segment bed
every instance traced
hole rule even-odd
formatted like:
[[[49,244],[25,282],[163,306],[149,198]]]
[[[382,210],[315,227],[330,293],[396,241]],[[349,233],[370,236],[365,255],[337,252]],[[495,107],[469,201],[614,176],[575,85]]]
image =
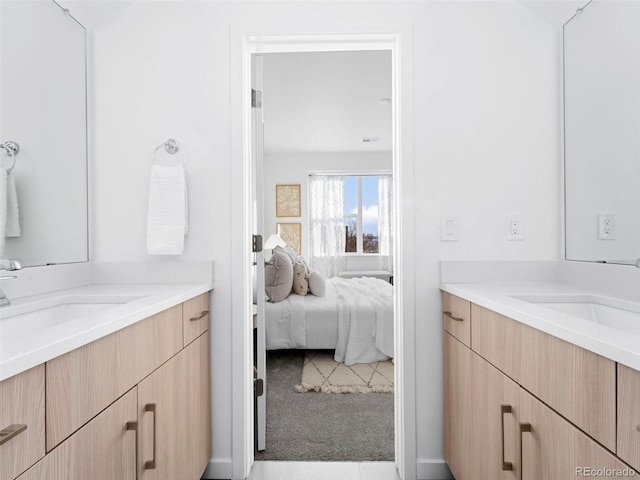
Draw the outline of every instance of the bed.
[[[275,303],[266,302],[266,345],[268,350],[287,349],[336,349],[335,359],[350,365],[354,363],[366,363],[385,360],[393,356],[393,285],[380,279],[364,277],[348,279],[342,278],[327,279],[325,296],[319,297],[309,294],[305,296],[290,294],[285,300]]]

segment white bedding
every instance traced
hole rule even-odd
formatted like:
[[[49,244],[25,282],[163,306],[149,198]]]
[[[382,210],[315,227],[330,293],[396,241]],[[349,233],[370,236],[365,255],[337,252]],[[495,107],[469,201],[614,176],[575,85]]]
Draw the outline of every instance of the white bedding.
[[[273,304],[266,302],[266,345],[268,350],[283,349],[336,349],[336,360],[350,364],[384,360],[393,356],[393,286],[379,279],[367,278],[358,278],[352,279],[332,278],[327,281],[327,290],[325,296],[317,297],[310,294],[306,296],[291,294],[284,301]]]

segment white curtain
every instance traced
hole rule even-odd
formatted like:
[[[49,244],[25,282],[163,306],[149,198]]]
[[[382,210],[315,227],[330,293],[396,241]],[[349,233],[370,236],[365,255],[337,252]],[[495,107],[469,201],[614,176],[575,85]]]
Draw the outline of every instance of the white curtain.
[[[394,228],[393,205],[393,177],[390,175],[380,175],[378,178],[378,217],[379,239],[381,269],[389,271],[393,274],[393,242]]]
[[[336,276],[344,269],[345,259],[346,228],[344,213],[344,177],[331,175],[311,175],[309,184],[310,196],[310,219],[311,265],[312,269],[316,270],[328,278]]]

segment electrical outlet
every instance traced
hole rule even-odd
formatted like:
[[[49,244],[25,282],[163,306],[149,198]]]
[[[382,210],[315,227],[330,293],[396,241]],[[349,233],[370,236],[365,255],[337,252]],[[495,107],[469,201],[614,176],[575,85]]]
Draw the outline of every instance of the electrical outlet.
[[[523,240],[524,238],[523,223],[522,214],[516,213],[518,214],[506,214],[506,240]]]
[[[598,213],[598,240],[614,240],[616,237],[616,230],[615,213]]]

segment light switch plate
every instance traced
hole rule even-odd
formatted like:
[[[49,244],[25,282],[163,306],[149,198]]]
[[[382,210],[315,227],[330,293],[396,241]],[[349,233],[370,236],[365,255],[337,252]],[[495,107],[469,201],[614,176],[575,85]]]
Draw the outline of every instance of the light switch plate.
[[[441,241],[459,241],[459,215],[443,215],[441,218]]]

